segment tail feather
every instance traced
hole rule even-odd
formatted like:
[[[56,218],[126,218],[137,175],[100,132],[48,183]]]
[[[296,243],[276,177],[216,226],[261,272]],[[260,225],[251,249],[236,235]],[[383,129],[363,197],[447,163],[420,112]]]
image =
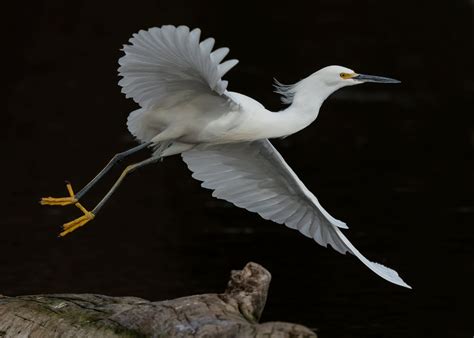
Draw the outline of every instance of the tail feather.
[[[130,113],[127,119],[127,126],[130,133],[139,140],[143,142],[149,142],[152,138],[158,134],[158,132],[149,127],[147,123],[146,124],[144,120],[145,116],[146,110],[147,109],[141,108]]]
[[[127,120],[127,125],[128,129],[132,135],[139,139],[143,138],[141,124],[142,126],[141,120],[142,114],[143,116],[144,109],[141,108],[131,112],[128,117]]]

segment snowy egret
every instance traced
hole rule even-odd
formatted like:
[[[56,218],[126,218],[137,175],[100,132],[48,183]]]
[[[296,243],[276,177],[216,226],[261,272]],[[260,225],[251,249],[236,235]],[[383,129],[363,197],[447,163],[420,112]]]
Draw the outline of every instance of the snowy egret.
[[[60,236],[66,235],[94,218],[128,173],[168,156],[180,154],[193,173],[193,177],[203,182],[201,186],[213,190],[213,196],[231,202],[237,206],[257,213],[262,217],[295,229],[325,247],[329,244],[333,249],[343,254],[348,252],[354,255],[379,276],[391,282],[405,287],[409,287],[394,270],[368,260],[350,243],[340,230],[347,228],[346,224],[332,217],[301,181],[270,142],[270,138],[284,137],[296,133],[311,124],[317,117],[323,101],[338,89],[367,82],[394,83],[400,82],[389,78],[359,74],[347,68],[339,66],[328,66],[292,85],[283,85],[276,82],[276,92],[282,95],[282,101],[290,106],[280,112],[271,112],[253,98],[226,90],[228,82],[221,78],[239,62],[235,60],[222,61],[229,52],[229,48],[220,48],[213,51],[214,39],[210,38],[200,42],[200,30],[168,25],[138,32],[129,40],[130,44],[124,46],[124,55],[119,61],[120,85],[127,98],[132,98],[141,107],[129,114],[127,125],[129,130],[141,144],[127,151],[117,154],[95,178],[76,194],[67,183],[69,197],[56,198],[48,197],[42,199],[41,203],[47,205],[76,205],[84,215],[64,225]],[[78,202],[90,188],[120,159],[148,147],[154,150],[149,159],[128,166],[105,196],[91,212]]]

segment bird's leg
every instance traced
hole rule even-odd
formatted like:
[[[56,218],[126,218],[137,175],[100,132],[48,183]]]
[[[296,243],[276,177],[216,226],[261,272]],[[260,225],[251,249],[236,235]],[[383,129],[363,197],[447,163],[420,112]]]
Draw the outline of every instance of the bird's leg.
[[[120,153],[117,153],[109,162],[99,173],[96,177],[95,177],[83,188],[76,194],[74,194],[70,183],[67,183],[67,187],[70,197],[53,198],[55,197],[45,197],[41,199],[40,203],[43,205],[56,205],[63,206],[77,203],[83,195],[87,192],[109,171],[113,166],[124,158],[141,150],[149,146],[153,142],[148,142],[139,145],[135,147]]]
[[[128,166],[127,166],[112,187],[102,199],[91,212],[85,209],[80,203],[74,204],[83,211],[84,215],[74,220],[63,225],[63,232],[60,233],[60,237],[62,237],[82,226],[94,218],[103,206],[117,189],[126,176],[137,169],[152,163],[158,162],[161,157],[152,157],[148,159]]]

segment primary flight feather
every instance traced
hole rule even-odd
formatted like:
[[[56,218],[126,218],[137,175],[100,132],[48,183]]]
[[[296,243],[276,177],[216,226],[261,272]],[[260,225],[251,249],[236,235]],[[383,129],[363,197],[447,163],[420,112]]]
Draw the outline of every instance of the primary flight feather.
[[[399,285],[409,287],[394,270],[368,260],[350,243],[340,230],[347,228],[346,224],[331,216],[291,169],[268,139],[288,136],[306,127],[314,121],[324,100],[337,89],[366,82],[395,83],[400,82],[389,78],[359,74],[345,67],[335,66],[326,67],[293,85],[288,86],[276,83],[277,91],[289,106],[282,111],[272,112],[250,97],[227,90],[228,83],[221,78],[239,62],[235,60],[223,61],[229,52],[229,48],[220,48],[213,51],[214,39],[210,38],[200,42],[200,30],[181,26],[168,26],[136,32],[124,48],[124,56],[119,59],[119,74],[122,78],[119,83],[127,97],[132,98],[140,107],[129,115],[127,123],[130,132],[140,141],[140,145],[115,156],[109,163],[92,181],[76,194],[68,183],[69,197],[57,198],[49,197],[41,199],[43,204],[56,205],[76,204],[85,215],[64,225],[63,236],[90,221],[99,211],[129,172],[167,156],[180,154],[193,173],[193,177],[203,182],[201,186],[213,190],[213,196],[230,202],[239,207],[258,213],[262,217],[295,229],[325,247],[329,244],[334,249],[343,254],[349,252],[382,278]],[[80,199],[118,160],[147,147],[153,147],[153,155],[147,160],[128,166],[114,185],[93,210],[89,211],[80,204]]]

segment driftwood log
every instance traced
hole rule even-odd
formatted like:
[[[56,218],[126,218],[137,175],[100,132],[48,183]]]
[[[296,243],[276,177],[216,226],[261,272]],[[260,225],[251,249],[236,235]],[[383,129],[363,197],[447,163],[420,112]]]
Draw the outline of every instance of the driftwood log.
[[[113,297],[90,294],[67,294],[8,297],[0,295],[0,337],[155,337],[315,337],[314,332],[301,325],[279,322],[258,323],[265,305],[271,276],[267,270],[255,263],[249,263],[240,271],[232,271],[227,288],[223,294],[205,294],[155,302],[133,297]]]

